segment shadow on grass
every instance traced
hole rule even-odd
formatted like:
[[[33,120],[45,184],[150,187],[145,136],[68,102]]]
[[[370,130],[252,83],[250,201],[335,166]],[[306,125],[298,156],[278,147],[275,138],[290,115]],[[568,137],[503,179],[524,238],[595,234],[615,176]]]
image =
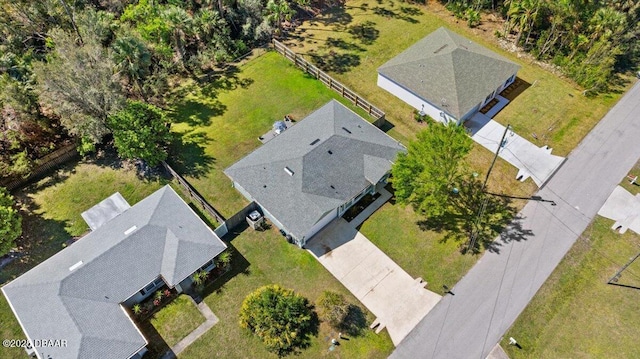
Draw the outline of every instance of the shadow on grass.
[[[213,293],[222,294],[225,288],[225,284],[231,279],[238,275],[249,275],[250,273],[249,266],[250,268],[250,263],[230,242],[226,241],[226,235],[225,238],[225,242],[228,247],[227,251],[231,252],[231,269],[218,278],[209,285],[204,288],[200,294],[203,298],[208,296]]]
[[[336,27],[332,30],[338,31],[342,30],[346,25],[350,24],[353,20],[352,15],[347,12],[344,4],[339,5],[330,7],[327,11],[323,13],[324,16],[314,18],[314,19],[310,26],[314,26],[313,23],[317,22],[325,26],[332,26]]]
[[[180,174],[197,178],[208,173],[216,161],[216,158],[206,153],[204,146],[212,141],[205,132],[196,132],[186,131],[188,132],[175,133],[170,148],[168,161]]]
[[[142,332],[143,336],[147,339],[148,343],[147,348],[149,351],[145,356],[145,358],[154,359],[158,359],[162,358],[165,353],[171,349],[162,336],[158,332],[154,326],[150,322],[151,317],[148,319],[137,323],[138,329]]]
[[[226,106],[218,100],[214,98],[209,98],[206,103],[188,99],[182,101],[174,106],[172,119],[173,118],[175,123],[185,123],[192,127],[207,126],[211,125],[211,118],[223,115],[226,110]]]
[[[348,51],[357,51],[361,52],[365,50],[361,47],[355,44],[344,41],[346,40],[330,37],[326,39],[326,47],[329,48],[339,48]]]
[[[340,326],[340,329],[350,336],[355,337],[360,336],[365,328],[367,328],[367,320],[366,315],[363,311],[359,306],[350,303],[347,309],[347,313],[342,322]]]
[[[375,28],[375,23],[371,21],[366,21],[360,24],[356,24],[349,26],[347,30],[353,37],[361,42],[366,45],[372,45],[379,36],[379,30]]]
[[[321,54],[314,51],[309,51],[308,55],[311,57],[313,63],[315,63],[321,70],[341,74],[346,72],[360,64],[360,56],[353,54],[343,54],[331,51],[327,54]]]
[[[459,194],[449,196],[449,209],[441,215],[434,215],[417,222],[418,226],[423,230],[429,230],[445,234],[440,241],[444,243],[450,240],[458,242],[462,253],[479,254],[484,249],[498,254],[502,245],[512,241],[518,241],[525,240],[533,234],[531,231],[523,228],[521,218],[516,216],[516,209],[509,198],[489,196],[480,192],[481,183],[473,180],[464,183],[461,187]],[[471,236],[475,231],[476,237],[472,248],[469,248]],[[486,202],[484,211],[479,210],[484,200]],[[494,240],[499,236],[500,240]],[[480,212],[483,214],[478,218]]]
[[[59,180],[52,179],[51,181],[47,180],[46,185],[41,183],[28,187],[23,191],[13,194],[21,207],[21,212],[23,233],[16,241],[16,246],[21,257],[15,260],[9,264],[0,271],[0,283],[4,283],[21,275],[63,249],[63,244],[68,240],[72,238],[65,229],[68,225],[67,221],[63,221],[44,218],[42,215],[35,213],[41,207],[33,201],[29,195],[59,182]]]
[[[398,19],[410,23],[415,24],[420,22],[412,17],[403,12],[405,11],[397,12],[383,7],[377,6],[372,8],[374,14],[382,17]]]

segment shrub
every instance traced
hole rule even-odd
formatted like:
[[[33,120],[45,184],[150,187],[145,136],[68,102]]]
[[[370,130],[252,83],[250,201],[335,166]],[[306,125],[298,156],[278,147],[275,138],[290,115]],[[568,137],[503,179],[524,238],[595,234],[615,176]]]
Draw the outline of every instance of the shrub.
[[[14,205],[14,198],[4,187],[0,187],[0,256],[1,256],[9,252],[15,245],[15,241],[22,233],[22,221],[20,216]]]
[[[309,336],[317,333],[318,324],[315,315],[307,299],[295,293],[291,290],[283,288],[277,285],[268,285],[260,288],[247,296],[243,302],[240,313],[240,326],[249,330],[260,337],[268,350],[279,355],[284,355],[309,345]]]
[[[230,263],[232,258],[232,255],[230,251],[228,250],[224,252],[220,254],[220,255],[218,258],[219,262],[221,263],[223,267],[227,267]]]
[[[320,318],[336,329],[341,329],[342,324],[348,313],[348,304],[342,295],[338,293],[330,291],[324,291],[317,300],[317,305],[319,312]]]

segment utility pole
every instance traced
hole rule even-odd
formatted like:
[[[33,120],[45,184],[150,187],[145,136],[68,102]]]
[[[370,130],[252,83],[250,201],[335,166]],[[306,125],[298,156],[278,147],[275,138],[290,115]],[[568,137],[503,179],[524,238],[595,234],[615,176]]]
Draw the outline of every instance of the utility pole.
[[[486,209],[488,201],[488,197],[485,196],[482,201],[477,213],[476,219],[473,226],[467,251],[472,251],[475,246],[477,239],[478,233],[482,218]],[[494,166],[499,154],[500,149],[503,147],[506,135],[510,128],[509,123],[507,125],[498,146],[491,164],[486,175],[484,182],[481,188],[480,193],[484,193],[491,172]]]

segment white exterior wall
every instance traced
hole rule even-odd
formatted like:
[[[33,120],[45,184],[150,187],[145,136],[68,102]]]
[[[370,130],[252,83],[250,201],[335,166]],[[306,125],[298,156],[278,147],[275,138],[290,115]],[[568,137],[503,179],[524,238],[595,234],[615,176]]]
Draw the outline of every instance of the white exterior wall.
[[[377,83],[379,87],[383,88],[414,108],[419,111],[421,110],[435,120],[442,122],[446,122],[442,119],[444,114],[448,121],[453,121],[459,124],[469,119],[480,109],[487,103],[491,101],[494,97],[507,87],[514,82],[516,76],[516,72],[513,75],[495,90],[490,98],[483,101],[459,119],[443,112],[434,105],[427,101],[420,98],[401,86],[392,81],[380,74],[378,74],[378,79]]]
[[[334,219],[337,217],[337,209],[334,209],[325,216],[318,221],[309,231],[305,236],[304,238],[305,244],[314,235],[323,228]]]
[[[445,122],[445,117],[448,122],[454,122],[458,123],[458,119],[442,111],[434,105],[427,101],[411,93],[411,92],[392,81],[380,74],[378,75],[377,85],[389,92],[414,108],[418,111],[422,111],[436,121]]]
[[[235,189],[243,195],[247,200],[251,202],[254,201],[254,200],[248,192],[241,186],[236,182],[234,181],[232,185]]]

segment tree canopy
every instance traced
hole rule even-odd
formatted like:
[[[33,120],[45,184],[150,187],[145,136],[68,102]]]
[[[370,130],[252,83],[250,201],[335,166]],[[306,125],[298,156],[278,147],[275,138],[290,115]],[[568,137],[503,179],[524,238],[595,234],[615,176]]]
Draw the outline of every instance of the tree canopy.
[[[317,332],[317,321],[308,300],[288,289],[283,288],[277,285],[268,285],[260,288],[247,296],[243,302],[240,313],[240,326],[249,330],[261,338],[268,350],[281,356],[294,351],[298,348],[308,345],[309,336]]]
[[[22,232],[21,218],[15,207],[14,199],[4,187],[0,187],[0,256],[1,256],[9,252],[15,245],[15,240],[20,236]]]
[[[450,203],[449,199],[454,195],[454,188],[459,188],[463,180],[465,165],[464,159],[472,148],[472,141],[467,134],[463,126],[452,124],[445,125],[434,122],[417,135],[417,139],[409,143],[407,154],[401,153],[392,167],[392,184],[394,188],[396,198],[399,203],[412,205],[417,212],[427,216],[433,216],[440,215],[446,212]]]
[[[166,148],[172,138],[163,112],[157,107],[138,101],[128,101],[126,107],[112,115],[108,119],[108,124],[113,133],[114,143],[120,157],[130,159],[141,159],[147,162],[150,166],[154,166],[166,159],[167,155]]]

